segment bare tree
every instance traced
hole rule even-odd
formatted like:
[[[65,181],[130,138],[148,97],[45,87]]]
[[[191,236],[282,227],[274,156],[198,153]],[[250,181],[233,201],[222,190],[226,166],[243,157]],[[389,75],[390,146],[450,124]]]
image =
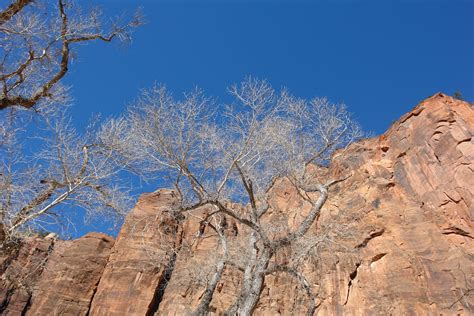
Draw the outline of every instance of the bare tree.
[[[130,32],[142,23],[142,18],[138,11],[129,21],[123,22],[104,19],[99,9],[94,9],[84,12],[73,1],[59,0],[55,2],[49,1],[14,0],[9,6],[0,9],[0,110],[15,106],[28,109],[35,108],[48,108],[55,103],[63,103],[67,96],[67,89],[61,85],[61,81],[68,71],[73,55],[73,46],[80,43],[86,43],[97,40],[109,42],[116,38],[122,41],[130,39]]]
[[[309,232],[328,198],[332,187],[351,175],[330,179],[318,173],[328,162],[334,151],[345,146],[362,135],[358,126],[351,118],[344,105],[334,104],[325,99],[317,98],[309,101],[291,96],[285,89],[278,95],[266,81],[248,78],[239,85],[230,87],[229,91],[235,98],[235,103],[218,108],[213,101],[198,90],[185,94],[183,100],[176,101],[161,85],[145,91],[124,117],[107,121],[100,133],[102,142],[121,157],[121,163],[147,177],[164,179],[175,188],[181,202],[174,211],[181,216],[199,216],[197,212],[202,208],[211,209],[200,220],[203,226],[213,230],[218,239],[221,251],[217,251],[214,270],[194,314],[199,315],[207,314],[215,289],[224,269],[236,269],[242,277],[242,289],[227,314],[250,315],[257,305],[267,276],[283,272],[298,282],[309,298],[308,314],[312,315],[317,306],[315,294],[300,268],[301,257],[307,257],[309,252],[318,245],[317,235]],[[290,228],[264,216],[271,207],[268,197],[275,182],[283,179],[290,182],[311,209],[296,227]],[[247,232],[243,244],[230,240],[223,222],[223,216],[238,222]],[[289,250],[292,257],[284,263],[277,262],[276,255]]]
[[[121,170],[113,164],[111,154],[101,147],[94,135],[93,128],[84,135],[77,133],[65,113],[70,101],[67,87],[61,84],[74,58],[74,45],[98,41],[110,42],[116,39],[127,42],[134,28],[140,25],[143,20],[139,11],[127,20],[105,18],[97,7],[84,10],[73,1],[63,0],[50,1],[38,0],[11,0],[0,5],[0,241],[32,229],[38,229],[44,222],[60,222],[67,218],[60,215],[65,208],[82,207],[89,215],[102,211],[123,213],[129,202],[126,191],[109,183]]]
[[[119,175],[121,168],[114,162],[113,153],[100,145],[95,133],[95,126],[91,125],[84,134],[78,133],[71,124],[70,119],[64,111],[56,111],[53,115],[36,117],[42,120],[43,129],[35,132],[35,137],[25,137],[25,130],[21,127],[22,123],[17,118],[9,119],[7,115],[0,118],[2,135],[0,147],[0,224],[3,237],[14,237],[32,230],[39,230],[46,225],[46,230],[68,218],[63,214],[81,207],[90,216],[107,215],[108,217],[125,214],[131,202],[127,189],[120,185]]]

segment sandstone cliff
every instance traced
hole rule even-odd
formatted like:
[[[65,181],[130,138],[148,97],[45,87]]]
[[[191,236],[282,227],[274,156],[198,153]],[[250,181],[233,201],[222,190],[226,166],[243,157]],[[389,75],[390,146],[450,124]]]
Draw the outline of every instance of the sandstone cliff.
[[[442,94],[437,94],[421,103],[395,123],[385,134],[353,144],[344,152],[335,153],[330,169],[318,170],[321,177],[351,174],[349,178],[332,189],[318,222],[311,228],[325,238],[317,257],[305,262],[305,273],[318,297],[318,314],[323,315],[456,315],[474,314],[474,110],[471,105]],[[130,213],[116,241],[104,235],[92,233],[74,241],[61,241],[50,239],[32,239],[7,254],[0,254],[0,312],[6,315],[179,315],[188,313],[198,302],[206,285],[195,276],[213,264],[211,253],[216,244],[215,236],[200,227],[198,218],[174,218],[167,212],[176,200],[173,191],[160,190],[142,196],[134,210]],[[281,276],[269,276],[255,315],[303,314],[306,297],[292,279]],[[296,192],[282,180],[274,185],[267,221],[283,221],[291,229],[308,209]],[[240,286],[235,272],[226,270],[211,304],[211,311],[217,314],[230,306]],[[237,240],[246,230],[229,219],[228,226],[229,234]],[[195,244],[195,235],[199,232],[208,237]],[[281,254],[276,260],[286,260]]]

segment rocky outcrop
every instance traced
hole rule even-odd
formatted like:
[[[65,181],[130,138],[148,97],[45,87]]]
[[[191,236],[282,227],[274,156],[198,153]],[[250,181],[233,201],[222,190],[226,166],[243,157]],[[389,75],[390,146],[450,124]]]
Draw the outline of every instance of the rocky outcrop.
[[[471,315],[474,311],[474,109],[471,105],[442,94],[437,94],[421,103],[398,121],[383,135],[355,143],[345,150],[335,153],[330,168],[314,168],[315,177],[326,179],[350,176],[330,190],[329,198],[310,232],[319,237],[317,251],[304,262],[304,272],[317,298],[317,315]],[[211,231],[199,224],[209,211],[203,208],[187,218],[174,216],[171,211],[176,200],[172,190],[160,190],[143,196],[128,217],[115,243],[106,235],[93,234],[74,241],[30,240],[16,250],[15,255],[0,256],[1,279],[0,303],[2,314],[25,313],[35,315],[185,315],[197,306],[205,288],[209,271],[215,264],[217,239]],[[272,275],[267,278],[255,315],[288,315],[303,314],[308,303],[303,291],[294,280],[283,275]],[[273,187],[266,221],[294,228],[308,211],[308,206],[285,180],[280,180]],[[211,314],[219,314],[230,306],[240,288],[238,271],[226,268],[211,304]],[[226,234],[236,245],[247,231],[233,220],[226,219]],[[286,255],[282,253],[275,260],[283,263]],[[19,288],[14,282],[27,285]]]
[[[55,240],[54,236],[43,238],[32,238],[16,245],[18,249],[11,249],[8,258],[7,268],[2,273],[2,287],[0,293],[0,315],[88,315],[92,299],[109,256],[111,247],[115,243],[112,237],[98,233],[90,233],[74,241],[61,241]]]
[[[173,251],[179,242],[182,231],[175,219],[167,212],[176,201],[173,191],[163,190],[155,193],[143,195],[134,209],[129,215],[120,232],[100,282],[92,304],[90,315],[152,315],[157,310],[172,271],[176,257]]]
[[[23,242],[17,241],[12,241],[2,247],[2,251],[0,254],[0,270],[1,274],[0,285],[0,315],[21,315],[27,312],[31,305],[31,294],[34,286],[37,282],[52,250],[54,242],[52,239],[31,238]]]
[[[351,153],[342,161],[336,162],[334,168],[352,170],[355,175],[340,188],[343,192],[329,202],[335,207],[328,207],[327,214],[334,210],[348,209],[358,215],[356,229],[363,234],[355,248],[358,252],[358,261],[348,266],[337,264],[322,283],[327,294],[320,309],[322,314],[344,313],[367,314],[471,314],[474,307],[474,256],[474,204],[474,110],[468,103],[459,101],[442,94],[437,94],[423,102],[397,122],[382,136],[355,144],[350,149]],[[330,221],[330,215],[323,220]]]
[[[50,256],[38,281],[34,288],[31,302],[31,306],[26,315],[87,315],[89,311],[91,302],[96,290],[109,257],[111,249],[114,243],[114,239],[104,234],[96,233],[90,233],[81,238],[73,241],[64,241],[56,243],[54,250]]]

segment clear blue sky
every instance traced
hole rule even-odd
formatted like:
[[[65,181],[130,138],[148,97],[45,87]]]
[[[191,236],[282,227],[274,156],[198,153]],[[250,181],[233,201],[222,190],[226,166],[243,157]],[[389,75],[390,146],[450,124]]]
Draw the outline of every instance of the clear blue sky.
[[[379,1],[346,0],[308,1],[300,0],[206,1],[98,0],[89,2],[102,6],[106,14],[117,14],[124,11],[131,12],[138,6],[142,6],[148,23],[136,31],[132,44],[126,47],[101,43],[80,47],[78,57],[66,79],[73,87],[75,102],[73,112],[78,124],[84,124],[93,112],[101,112],[106,116],[120,113],[137,95],[140,89],[150,87],[154,82],[165,83],[176,95],[197,85],[225,102],[227,86],[250,75],[268,79],[275,87],[286,86],[292,93],[302,97],[327,96],[333,101],[346,103],[365,130],[381,134],[397,119],[426,97],[440,91],[451,95],[458,89],[468,101],[474,101],[474,0]]]

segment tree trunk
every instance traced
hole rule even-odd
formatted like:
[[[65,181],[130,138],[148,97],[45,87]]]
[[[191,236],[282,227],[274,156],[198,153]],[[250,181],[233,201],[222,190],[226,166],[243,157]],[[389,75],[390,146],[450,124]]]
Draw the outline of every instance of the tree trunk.
[[[225,267],[225,262],[226,261],[222,260],[218,262],[215,274],[214,275],[206,289],[200,302],[198,306],[195,311],[190,315],[194,316],[203,316],[208,314],[209,305],[212,300],[215,290],[222,276],[223,271]]]
[[[252,277],[250,281],[250,287],[248,291],[244,291],[237,312],[238,315],[251,315],[253,312],[260,298],[261,293],[263,288],[265,277],[265,272],[268,266],[270,260],[272,256],[272,252],[268,249],[263,249],[261,256],[257,260],[257,262],[253,270]]]

